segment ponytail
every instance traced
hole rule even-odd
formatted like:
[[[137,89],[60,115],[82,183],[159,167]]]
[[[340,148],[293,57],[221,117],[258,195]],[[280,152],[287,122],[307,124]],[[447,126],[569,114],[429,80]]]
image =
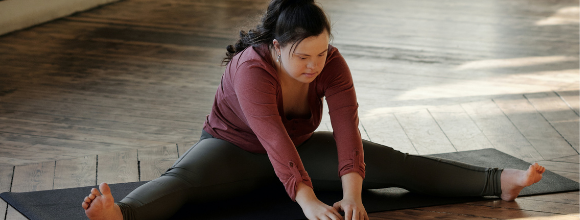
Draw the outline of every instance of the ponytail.
[[[233,58],[237,54],[250,46],[257,46],[263,43],[267,43],[270,47],[274,38],[278,41],[282,47],[290,43],[294,44],[299,43],[304,39],[311,36],[316,36],[320,34],[325,30],[331,35],[331,29],[330,24],[323,10],[314,3],[314,0],[272,0],[269,5],[266,13],[262,16],[260,24],[257,27],[246,32],[242,30],[240,32],[240,39],[233,45],[226,46],[226,56],[222,61],[222,65],[227,65]]]

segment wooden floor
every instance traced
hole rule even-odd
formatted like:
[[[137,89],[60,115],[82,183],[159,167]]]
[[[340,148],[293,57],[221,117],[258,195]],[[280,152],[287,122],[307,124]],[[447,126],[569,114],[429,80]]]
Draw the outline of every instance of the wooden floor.
[[[227,45],[234,43],[239,30],[253,27],[268,4],[267,0],[215,1],[173,0],[169,1],[125,0],[9,34],[0,37],[0,192],[21,192],[93,185],[102,182],[119,183],[154,179],[199,139],[204,118],[209,113],[215,92],[224,68],[219,65]],[[529,162],[539,162],[550,170],[577,181],[579,177],[579,1],[567,0],[460,1],[394,0],[324,0],[320,1],[333,23],[334,44],[345,58],[353,75],[359,104],[360,130],[366,139],[414,154],[429,154],[487,148],[495,148]],[[372,213],[372,219],[579,219],[579,193],[572,192],[519,198],[514,202],[491,201]],[[18,212],[0,201],[0,219],[23,219]],[[319,130],[333,130],[326,114]]]

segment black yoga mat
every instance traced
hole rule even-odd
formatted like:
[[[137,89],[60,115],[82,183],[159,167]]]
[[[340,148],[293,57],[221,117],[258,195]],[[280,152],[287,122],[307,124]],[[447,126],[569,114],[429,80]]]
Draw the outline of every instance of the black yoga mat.
[[[255,191],[245,195],[222,201],[195,205],[184,205],[172,219],[277,219],[282,220],[305,219],[300,206],[290,200],[281,184],[276,184]],[[90,193],[90,189],[97,186],[89,186],[85,187],[18,193],[7,192],[0,194],[0,197],[25,216],[33,220],[62,219],[86,219],[81,203],[85,196]],[[391,210],[459,203],[489,199],[499,199],[495,197],[434,197],[415,194],[399,188],[383,188],[379,189],[363,190],[362,197],[364,206],[368,213]],[[484,149],[482,150],[468,151],[431,155],[431,156],[459,161],[480,166],[506,168],[527,169],[530,164],[519,159],[493,149]],[[579,191],[578,183],[547,170],[541,181],[521,191],[521,196],[573,191]],[[134,189],[147,181],[130,183],[110,184],[113,195],[118,201]],[[315,191],[317,197],[323,202],[329,205],[342,199],[342,192]]]

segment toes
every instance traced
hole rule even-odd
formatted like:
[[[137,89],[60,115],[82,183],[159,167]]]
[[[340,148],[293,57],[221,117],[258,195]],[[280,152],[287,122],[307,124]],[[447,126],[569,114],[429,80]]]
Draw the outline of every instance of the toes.
[[[85,210],[88,208],[88,204],[85,202],[84,203],[83,201],[82,206]]]
[[[103,182],[99,185],[99,189],[103,195],[110,196],[111,194],[110,188],[109,188],[108,184]]]
[[[542,173],[545,171],[545,167],[541,166],[537,163],[534,163],[533,165],[535,169],[535,171],[541,174]]]
[[[546,167],[541,167],[540,171],[539,172],[540,174],[544,173],[546,169],[544,168]]]
[[[91,193],[89,196],[90,199],[92,200],[96,198],[96,196],[95,195]]]
[[[100,196],[101,194],[96,188],[92,188],[91,190],[91,194],[95,195],[96,196]]]
[[[84,202],[89,203],[92,201],[88,196],[86,198],[85,196]]]

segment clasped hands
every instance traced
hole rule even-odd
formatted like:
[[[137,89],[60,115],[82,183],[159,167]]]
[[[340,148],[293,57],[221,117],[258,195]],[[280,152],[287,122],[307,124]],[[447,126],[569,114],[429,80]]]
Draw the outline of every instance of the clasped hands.
[[[317,199],[311,200],[302,207],[304,213],[309,220],[369,220],[368,215],[362,203],[362,199],[348,198],[344,198],[336,203],[334,203],[332,207],[324,203]],[[345,214],[344,219],[338,211],[343,211]]]

